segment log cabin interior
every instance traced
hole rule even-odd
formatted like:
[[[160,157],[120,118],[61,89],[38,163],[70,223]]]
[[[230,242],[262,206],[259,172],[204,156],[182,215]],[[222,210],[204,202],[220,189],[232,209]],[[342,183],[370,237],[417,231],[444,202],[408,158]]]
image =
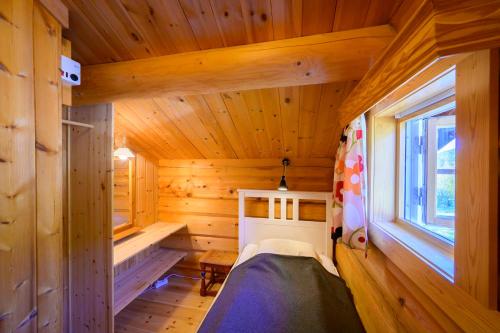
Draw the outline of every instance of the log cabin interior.
[[[0,332],[138,332],[500,332],[498,192],[499,184],[499,94],[500,0],[0,0]]]

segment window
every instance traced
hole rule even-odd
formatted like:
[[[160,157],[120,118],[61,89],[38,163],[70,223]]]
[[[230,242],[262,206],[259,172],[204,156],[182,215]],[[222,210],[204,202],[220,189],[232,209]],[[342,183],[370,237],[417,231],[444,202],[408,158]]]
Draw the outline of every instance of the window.
[[[454,109],[438,113],[434,110],[427,114],[419,115],[401,122],[399,140],[403,143],[400,147],[401,164],[399,172],[400,176],[399,180],[402,191],[400,198],[400,219],[412,224],[450,242],[454,242],[455,194],[455,120]]]

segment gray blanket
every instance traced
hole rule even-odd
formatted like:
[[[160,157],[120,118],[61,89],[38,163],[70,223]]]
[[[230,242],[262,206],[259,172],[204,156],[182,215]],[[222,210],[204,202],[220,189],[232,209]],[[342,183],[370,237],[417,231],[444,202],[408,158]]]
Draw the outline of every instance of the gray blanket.
[[[207,315],[198,332],[204,333],[221,332],[309,332],[343,332],[350,333],[365,332],[352,301],[351,295],[343,280],[325,270],[323,266],[313,258],[288,256],[269,254],[259,254],[232,270],[221,293]]]

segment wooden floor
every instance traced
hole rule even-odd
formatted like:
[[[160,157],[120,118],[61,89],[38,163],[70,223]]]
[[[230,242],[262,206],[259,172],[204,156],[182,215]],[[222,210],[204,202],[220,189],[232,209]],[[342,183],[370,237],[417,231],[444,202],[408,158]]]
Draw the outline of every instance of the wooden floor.
[[[200,281],[183,278],[171,277],[168,285],[159,289],[146,291],[115,316],[115,332],[120,333],[126,332],[131,333],[181,332],[183,333],[196,332],[197,328],[211,304],[214,298],[210,296],[204,297],[199,296]],[[196,271],[190,271],[174,269],[167,274],[174,273],[199,277]]]

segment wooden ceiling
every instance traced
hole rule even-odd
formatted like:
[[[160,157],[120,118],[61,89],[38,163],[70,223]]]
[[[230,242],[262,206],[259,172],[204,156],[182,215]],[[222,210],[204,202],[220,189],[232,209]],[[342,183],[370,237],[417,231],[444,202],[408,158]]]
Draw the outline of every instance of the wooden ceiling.
[[[217,48],[275,40],[391,23],[397,29],[407,14],[409,0],[163,0],[120,0],[92,1],[64,0],[70,12],[70,29],[67,36],[72,40],[73,58],[85,65],[122,61],[213,48]],[[297,157],[333,157],[341,126],[337,120],[336,110],[355,85],[354,81],[338,83],[231,92],[199,96],[179,96],[120,101],[115,103],[117,132],[126,135],[131,148],[155,159],[188,158],[259,158],[288,156]]]
[[[115,103],[116,118],[115,127],[126,134],[129,146],[136,151],[149,154],[153,159],[231,158],[308,157],[332,157],[340,134],[337,126],[335,110],[354,87],[356,82],[347,82],[295,87],[265,89],[196,96],[170,97],[124,101]]]

